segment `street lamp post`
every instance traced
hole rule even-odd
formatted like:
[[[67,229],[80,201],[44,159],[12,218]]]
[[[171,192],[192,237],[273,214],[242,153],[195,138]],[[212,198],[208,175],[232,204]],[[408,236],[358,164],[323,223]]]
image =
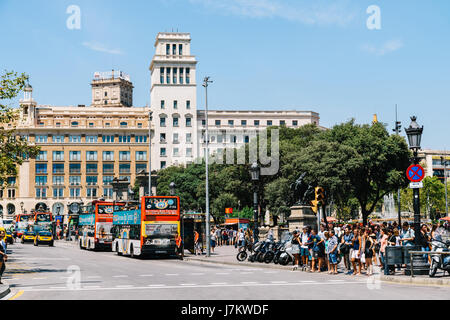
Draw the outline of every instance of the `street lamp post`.
[[[171,196],[175,196],[175,193],[176,185],[173,181],[172,184],[171,182],[169,186],[170,190],[170,194]]]
[[[417,118],[414,116],[410,118],[412,121],[409,128],[405,128],[406,133],[408,138],[410,148],[413,152],[413,163],[418,165],[419,161],[418,152],[421,148],[420,143],[421,145],[421,141],[423,130],[423,126],[421,127],[416,123]],[[413,196],[414,218],[414,223],[415,241],[417,245],[419,240],[420,226],[420,193],[419,188],[413,188]]]
[[[254,192],[253,198],[254,224],[254,233],[253,231],[254,239],[255,244],[259,239],[259,230],[258,228],[259,224],[258,219],[259,215],[258,204],[258,183],[260,179],[260,167],[257,162],[253,163],[250,169],[251,177],[253,182]]]
[[[153,118],[153,113],[151,110],[149,113],[149,150],[148,161],[149,168],[148,173],[149,171],[149,177],[148,186],[149,190],[148,192],[149,196],[152,196],[152,187],[151,174],[152,170],[151,161],[151,154],[152,156],[151,149],[152,151],[151,145],[152,141],[151,136],[151,126]]]
[[[399,187],[397,191],[398,197],[397,201],[398,209],[398,223],[401,228],[401,191]],[[397,116],[397,103],[395,107],[396,119],[395,128],[393,131],[398,135],[400,135],[401,127],[401,122],[398,121]]]
[[[209,192],[209,143],[208,120],[208,88],[209,84],[214,82],[209,77],[205,77],[204,80],[203,86],[205,89],[205,136],[206,141],[205,158],[206,181],[205,185],[206,193],[206,226],[205,231],[206,237],[206,241],[207,257],[210,257],[211,254],[210,227]]]
[[[447,166],[449,162],[448,160],[444,159],[444,157],[441,157],[441,163],[444,167],[444,174],[445,192],[445,198],[446,212],[446,216],[448,216],[448,194],[447,188],[448,190],[447,183]]]

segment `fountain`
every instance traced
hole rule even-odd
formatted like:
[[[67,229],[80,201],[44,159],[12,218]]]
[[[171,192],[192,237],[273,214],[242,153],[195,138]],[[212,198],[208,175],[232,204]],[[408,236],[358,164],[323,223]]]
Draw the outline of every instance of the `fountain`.
[[[382,219],[394,219],[398,217],[398,213],[396,212],[394,196],[391,192],[389,195],[384,196],[382,209],[381,216]]]

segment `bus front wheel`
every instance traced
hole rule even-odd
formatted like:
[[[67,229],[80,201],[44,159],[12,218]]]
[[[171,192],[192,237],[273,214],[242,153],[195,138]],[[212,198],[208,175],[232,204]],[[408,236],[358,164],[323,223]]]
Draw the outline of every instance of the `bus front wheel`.
[[[119,249],[119,244],[116,244],[116,252],[118,256],[122,256],[122,254]]]

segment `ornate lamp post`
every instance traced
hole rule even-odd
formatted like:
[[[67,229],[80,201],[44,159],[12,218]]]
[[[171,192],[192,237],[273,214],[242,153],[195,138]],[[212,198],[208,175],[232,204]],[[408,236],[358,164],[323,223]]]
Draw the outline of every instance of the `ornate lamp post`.
[[[412,158],[414,164],[418,164],[419,162],[418,152],[421,148],[420,143],[421,145],[421,141],[423,130],[423,126],[421,127],[416,123],[417,117],[412,115],[411,119],[412,121],[409,127],[405,129],[408,139],[410,149],[413,151],[413,160]],[[414,223],[415,239],[417,244],[419,237],[418,237],[420,230],[420,192],[418,188],[413,188],[413,196],[414,218]]]
[[[258,204],[258,185],[260,178],[260,167],[257,162],[253,163],[250,169],[250,172],[253,184],[254,190],[253,204],[254,218],[254,231],[253,233],[255,242],[258,241],[259,231],[258,226],[259,228],[259,223],[258,219],[259,215]]]
[[[441,165],[444,166],[444,175],[445,193],[445,198],[446,212],[446,216],[448,216],[448,194],[447,189],[448,191],[447,182],[447,166],[448,166],[450,162],[442,157],[441,155]]]

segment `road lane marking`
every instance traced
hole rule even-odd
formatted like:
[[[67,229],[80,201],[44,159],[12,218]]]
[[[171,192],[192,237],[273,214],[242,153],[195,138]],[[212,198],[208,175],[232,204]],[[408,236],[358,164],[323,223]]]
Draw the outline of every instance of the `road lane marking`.
[[[179,274],[164,274],[167,276],[179,276]]]
[[[20,290],[17,294],[7,300],[14,300],[18,298],[23,295],[24,291],[25,290]]]
[[[38,257],[34,257],[20,258],[14,257],[10,259],[11,261],[16,260],[21,260],[30,261],[37,260],[54,261],[66,261],[73,260],[70,258],[54,258]]]
[[[116,288],[132,288],[135,286],[131,285],[117,285]]]
[[[211,283],[211,285],[226,285],[229,283],[223,282],[219,282],[215,283]]]
[[[198,284],[187,283],[185,284],[179,284],[182,286],[195,286]]]
[[[329,282],[343,282],[346,280],[329,280]]]
[[[285,284],[289,282],[286,281],[271,281],[272,284]]]
[[[317,281],[300,281],[300,283],[317,283]]]
[[[118,276],[113,276],[113,278],[126,278],[129,276],[127,275],[116,275]]]
[[[140,277],[151,277],[154,275],[150,274],[148,275],[140,275]]]
[[[148,285],[148,287],[164,287],[167,285],[163,284],[151,284],[153,285]]]
[[[149,285],[145,287],[121,286],[106,288],[96,288],[92,289],[86,288],[82,288],[78,290],[71,290],[68,288],[61,287],[45,288],[41,288],[35,289],[29,288],[23,290],[29,292],[61,291],[90,291],[94,290],[99,291],[122,290],[127,290],[131,289],[135,290],[166,289],[174,289],[199,288],[231,287],[245,287],[252,286],[256,287],[285,286],[305,286],[309,284],[318,285],[339,285],[344,284],[363,285],[367,285],[367,281],[350,281],[348,282],[339,282],[331,283],[333,282],[313,283],[290,283],[282,284],[260,283],[252,283],[230,284],[216,284],[188,286],[178,286],[156,285]]]
[[[228,275],[231,273],[216,273],[216,275]]]
[[[46,278],[33,278],[33,280],[44,280],[48,278]]]
[[[241,282],[241,284],[258,284],[258,282]]]
[[[267,274],[271,274],[278,273],[278,271],[266,271],[263,273]]]

